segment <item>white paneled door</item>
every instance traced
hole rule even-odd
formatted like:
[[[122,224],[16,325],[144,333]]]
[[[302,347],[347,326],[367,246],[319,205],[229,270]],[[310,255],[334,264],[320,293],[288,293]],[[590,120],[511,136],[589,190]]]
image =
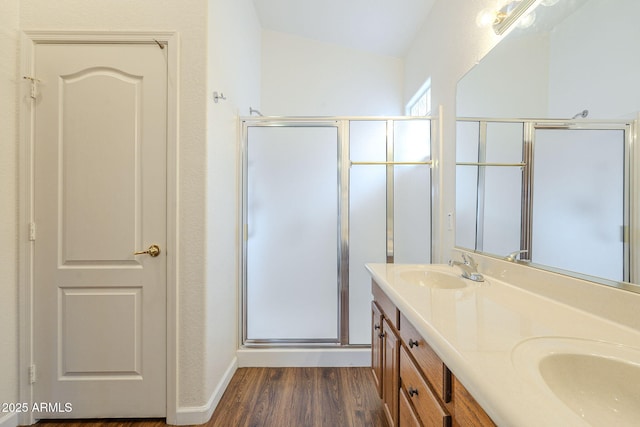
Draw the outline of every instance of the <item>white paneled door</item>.
[[[167,48],[161,49],[158,44],[120,44],[42,43],[35,46],[33,67],[37,81],[34,126],[34,224],[31,237],[35,239],[34,264],[34,390],[34,418],[160,417],[166,416],[166,256]]]

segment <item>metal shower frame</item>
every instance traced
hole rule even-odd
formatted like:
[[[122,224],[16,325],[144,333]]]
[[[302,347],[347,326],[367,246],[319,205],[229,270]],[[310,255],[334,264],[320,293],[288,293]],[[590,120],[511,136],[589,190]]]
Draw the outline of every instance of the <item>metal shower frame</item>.
[[[276,347],[370,347],[365,344],[349,344],[349,237],[350,167],[356,165],[386,165],[386,258],[388,263],[394,262],[394,165],[429,165],[431,174],[432,160],[420,162],[394,162],[394,123],[398,121],[428,121],[430,125],[430,144],[432,144],[434,128],[432,124],[433,118],[429,116],[418,117],[392,116],[283,117],[252,116],[239,118],[240,134],[240,143],[239,152],[241,173],[239,183],[241,197],[239,201],[241,216],[240,246],[241,250],[239,269],[240,284],[241,318],[240,345],[244,347],[259,347],[263,348]],[[247,233],[248,213],[247,209],[248,155],[247,149],[250,127],[335,127],[337,131],[338,157],[338,213],[339,217],[338,236],[337,284],[338,292],[338,322],[337,339],[247,339]],[[367,121],[386,122],[386,160],[381,162],[350,162],[349,124],[355,121]],[[430,210],[433,203],[433,192],[431,188],[430,195]]]

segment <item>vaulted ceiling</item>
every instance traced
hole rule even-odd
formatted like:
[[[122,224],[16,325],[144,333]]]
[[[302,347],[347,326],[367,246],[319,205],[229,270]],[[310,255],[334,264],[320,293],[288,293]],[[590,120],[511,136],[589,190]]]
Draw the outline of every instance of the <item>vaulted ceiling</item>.
[[[288,33],[315,40],[379,54],[401,57],[405,54],[420,27],[425,20],[435,0],[253,0],[262,25],[264,29]]]

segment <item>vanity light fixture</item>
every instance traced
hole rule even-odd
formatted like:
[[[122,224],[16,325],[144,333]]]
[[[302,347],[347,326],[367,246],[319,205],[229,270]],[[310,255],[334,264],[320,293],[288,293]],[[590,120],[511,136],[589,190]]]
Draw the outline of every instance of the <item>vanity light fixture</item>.
[[[495,19],[492,24],[494,31],[497,35],[502,35],[517,21],[528,12],[532,11],[542,0],[513,0],[506,4],[495,13]]]

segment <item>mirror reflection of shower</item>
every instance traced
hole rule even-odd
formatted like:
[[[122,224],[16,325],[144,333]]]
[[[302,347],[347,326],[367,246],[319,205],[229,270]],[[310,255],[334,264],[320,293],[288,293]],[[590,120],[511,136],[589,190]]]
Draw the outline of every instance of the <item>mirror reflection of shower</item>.
[[[589,110],[585,109],[580,112],[579,112],[572,117],[572,119],[583,118],[587,118],[588,114],[589,114]]]

